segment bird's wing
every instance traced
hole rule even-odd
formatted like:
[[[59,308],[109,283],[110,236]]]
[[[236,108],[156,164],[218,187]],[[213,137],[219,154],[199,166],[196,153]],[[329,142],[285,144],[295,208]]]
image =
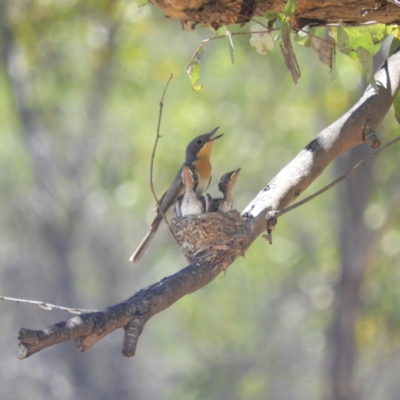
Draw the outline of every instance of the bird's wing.
[[[160,206],[161,210],[165,213],[168,209],[171,205],[172,206],[176,199],[184,192],[184,188],[182,178],[182,168],[181,168],[176,176],[173,181],[170,187],[160,200]],[[157,208],[157,214],[161,213],[160,212]]]
[[[171,207],[178,197],[184,192],[184,188],[182,180],[182,169],[180,169],[167,192],[161,197],[160,202],[160,207],[163,212],[166,216],[168,220],[172,217],[171,212],[172,208]],[[153,240],[158,230],[159,226],[163,224],[163,216],[158,207],[156,207],[157,216],[153,220],[150,225],[150,230],[140,244],[132,256],[131,255],[130,261],[136,262],[140,260]]]

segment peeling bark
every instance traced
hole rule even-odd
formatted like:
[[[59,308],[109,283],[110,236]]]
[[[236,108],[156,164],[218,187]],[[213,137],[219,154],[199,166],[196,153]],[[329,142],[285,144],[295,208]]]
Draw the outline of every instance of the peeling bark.
[[[254,17],[259,17],[268,11],[276,13],[283,12],[287,0],[221,0],[217,1],[201,0],[184,1],[180,0],[151,0],[152,3],[162,10],[167,17],[181,19],[183,27],[190,29],[199,23],[217,29],[221,26],[235,24],[244,25]],[[387,1],[355,0],[334,1],[330,0],[297,0],[295,13],[291,18],[291,22],[294,27],[300,28],[311,23],[319,25],[336,24],[341,21],[348,24],[361,24],[373,21],[389,25],[400,23],[400,7]]]

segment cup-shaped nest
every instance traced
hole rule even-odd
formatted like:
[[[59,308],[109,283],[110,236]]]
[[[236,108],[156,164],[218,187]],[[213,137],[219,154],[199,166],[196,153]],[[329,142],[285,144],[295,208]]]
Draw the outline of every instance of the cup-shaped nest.
[[[202,214],[191,215],[181,218],[174,219],[170,222],[170,226],[180,247],[181,250],[189,262],[197,261],[208,262],[215,264],[220,264],[220,269],[226,269],[231,262],[243,253],[247,243],[248,237],[248,229],[239,212],[235,210],[227,212],[210,212]]]

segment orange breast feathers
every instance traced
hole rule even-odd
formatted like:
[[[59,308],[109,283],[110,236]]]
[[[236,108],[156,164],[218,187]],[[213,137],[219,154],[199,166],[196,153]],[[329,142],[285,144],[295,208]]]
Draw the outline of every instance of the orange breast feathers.
[[[210,177],[212,168],[208,158],[202,158],[197,160],[193,163],[199,176],[199,180],[201,181],[206,180],[208,181]]]
[[[199,183],[196,192],[200,194],[204,193],[207,189],[209,185],[211,178],[211,173],[212,167],[210,161],[210,155],[214,145],[216,141],[212,141],[205,144],[202,149],[198,152],[196,161],[193,162],[194,165],[199,176]]]

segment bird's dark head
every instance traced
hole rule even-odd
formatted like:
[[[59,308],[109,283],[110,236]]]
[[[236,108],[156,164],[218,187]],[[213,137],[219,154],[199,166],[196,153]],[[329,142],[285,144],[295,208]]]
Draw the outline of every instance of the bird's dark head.
[[[221,177],[219,182],[218,187],[221,192],[225,194],[227,191],[231,191],[234,187],[235,186],[238,175],[241,169],[239,168],[235,170],[227,173],[226,173]]]
[[[209,159],[211,152],[216,140],[222,136],[223,134],[216,136],[214,136],[219,127],[208,133],[198,136],[191,141],[188,145],[186,151],[186,158],[185,163],[189,165],[194,161],[198,159],[204,158]]]

